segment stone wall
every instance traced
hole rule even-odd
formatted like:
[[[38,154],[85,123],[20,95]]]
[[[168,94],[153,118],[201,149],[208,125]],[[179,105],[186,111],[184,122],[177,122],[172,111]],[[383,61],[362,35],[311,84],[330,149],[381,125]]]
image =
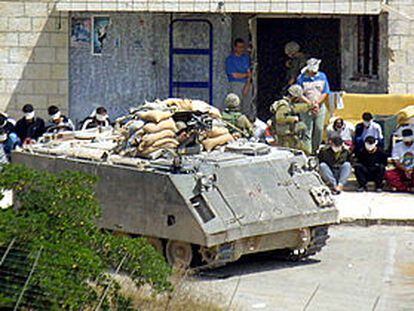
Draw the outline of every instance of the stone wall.
[[[358,54],[357,38],[356,34],[358,33],[358,16],[345,16],[341,17],[341,56],[342,70],[341,75],[342,83],[341,88],[350,93],[387,93],[388,89],[388,66],[389,62],[388,43],[388,17],[386,13],[382,13],[379,18],[379,31],[380,35],[379,48],[379,60],[378,77],[374,78],[360,79],[356,78]]]
[[[93,11],[158,12],[191,13],[215,13],[219,12],[228,13],[263,13],[308,14],[375,14],[379,12],[380,8],[380,0],[276,0],[233,0],[229,1],[217,0],[59,0],[59,9],[67,11]]]
[[[57,105],[67,112],[68,106],[68,24],[67,13],[58,13],[55,9],[54,1],[29,1],[0,1],[0,110],[5,111],[15,117],[19,117],[21,108],[24,104],[31,103],[38,109],[40,115],[45,116],[47,107],[51,105]]]
[[[213,89],[214,105],[221,107],[228,90],[227,78],[224,71],[225,60],[231,49],[231,20],[216,14],[191,15],[177,14],[127,13],[111,13],[101,14],[93,13],[73,13],[70,18],[89,18],[95,15],[103,15],[111,18],[103,51],[101,55],[92,55],[90,45],[83,47],[70,47],[70,115],[75,122],[79,122],[91,113],[93,107],[105,106],[112,118],[126,113],[130,107],[159,98],[167,98],[169,94],[169,26],[172,19],[201,19],[210,21],[213,27]],[[182,55],[175,57],[174,75],[176,80],[185,81],[208,81],[208,56],[198,56]],[[175,47],[184,48],[208,48],[208,29],[205,24],[195,23],[177,24],[175,34]],[[198,99],[209,101],[208,91],[204,89],[186,89],[181,90],[173,96]]]
[[[21,107],[27,103],[33,103],[43,117],[48,106],[54,104],[67,111],[69,104],[69,13],[56,11],[54,0],[0,1],[0,110],[5,110],[15,117],[19,117]],[[342,50],[342,87],[352,92],[371,92],[414,93],[414,0],[388,0],[389,5],[392,9],[381,15],[381,37],[380,78],[376,81],[352,81],[353,59],[355,39],[354,30],[355,16],[341,16],[343,45]],[[168,48],[168,15],[158,14],[154,20],[148,21],[151,25],[150,33],[160,32],[162,37],[154,39],[154,44],[159,44],[159,48],[146,51],[155,61],[146,59],[143,63],[150,69],[145,83],[140,86],[140,92],[132,92],[130,96],[142,98],[164,97],[167,93],[168,60],[166,55]],[[222,87],[226,80],[222,73],[224,58],[231,49],[231,36],[238,36],[246,33],[247,25],[245,24],[240,35],[235,25],[246,23],[247,16],[237,15],[233,22],[233,34],[222,29],[230,28],[229,19],[216,14],[212,21],[218,25],[215,44],[218,49],[215,59],[215,76],[217,89],[222,90],[215,103],[219,103],[226,89]],[[116,96],[108,103],[96,98],[82,102],[82,96],[75,97],[76,105],[86,107],[82,114],[99,104],[111,104],[119,100]],[[121,24],[149,18],[149,14],[123,12],[129,16],[124,21],[120,12],[116,14],[114,20]],[[131,48],[121,48],[113,57],[140,56]],[[90,75],[87,71],[79,80],[76,74],[71,80],[79,85],[85,81],[91,82]],[[130,34],[128,30],[118,26],[117,30],[121,35],[130,36],[140,33]],[[120,65],[119,70],[128,69],[128,64],[116,61]],[[105,85],[109,85],[117,76],[110,76]],[[74,53],[74,65],[82,62]],[[126,85],[117,93],[123,93],[130,81],[126,80]],[[83,70],[84,63],[72,70]],[[99,64],[94,64],[91,68],[100,69]],[[99,89],[98,83],[92,89]],[[116,85],[121,85],[115,80]]]
[[[390,0],[389,5],[394,9],[388,13],[389,19],[388,37],[389,45],[389,68],[388,75],[389,93],[414,93],[414,0]]]

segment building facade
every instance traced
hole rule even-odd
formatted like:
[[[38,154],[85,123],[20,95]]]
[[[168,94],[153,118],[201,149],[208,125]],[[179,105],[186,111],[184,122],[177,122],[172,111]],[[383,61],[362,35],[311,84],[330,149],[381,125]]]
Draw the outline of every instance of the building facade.
[[[44,117],[48,105],[56,105],[78,122],[98,106],[106,106],[113,117],[126,112],[128,108],[143,102],[172,95],[204,99],[221,108],[228,87],[224,67],[225,58],[230,52],[233,39],[241,37],[251,42],[255,55],[257,77],[256,84],[259,114],[265,115],[268,106],[281,92],[285,84],[284,66],[286,59],[283,50],[285,43],[295,40],[309,56],[323,59],[322,68],[329,76],[333,89],[356,93],[414,93],[414,0],[391,0],[387,1],[365,0],[235,0],[229,1],[203,0],[118,0],[0,1],[0,109],[15,117],[19,117],[21,106],[31,102]]]

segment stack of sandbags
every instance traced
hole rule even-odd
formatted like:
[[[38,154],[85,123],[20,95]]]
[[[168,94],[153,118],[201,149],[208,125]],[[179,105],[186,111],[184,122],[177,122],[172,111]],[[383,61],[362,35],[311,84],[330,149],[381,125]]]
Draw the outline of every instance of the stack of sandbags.
[[[138,154],[143,157],[148,157],[153,153],[165,149],[176,149],[179,144],[176,137],[177,128],[175,122],[172,118],[172,113],[168,111],[152,110],[151,111],[139,112],[138,116],[147,123],[137,133],[139,136],[139,143],[137,148]]]
[[[216,118],[221,118],[221,113],[217,108],[210,105],[203,101],[199,100],[182,99],[172,98],[168,98],[160,103],[168,107],[177,111],[192,111],[196,112],[196,111],[204,113],[208,113],[211,117]]]
[[[211,131],[207,132],[207,136],[202,142],[203,146],[206,151],[209,152],[217,148],[225,145],[230,142],[233,142],[234,140],[233,136],[230,134],[227,128],[219,126],[214,126]]]

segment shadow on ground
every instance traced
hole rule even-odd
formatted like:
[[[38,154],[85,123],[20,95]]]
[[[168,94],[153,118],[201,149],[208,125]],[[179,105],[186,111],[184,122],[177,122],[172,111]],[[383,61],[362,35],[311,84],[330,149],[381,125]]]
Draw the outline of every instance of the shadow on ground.
[[[229,263],[225,266],[213,269],[209,269],[198,271],[193,277],[199,281],[209,281],[212,279],[224,279],[237,276],[241,276],[283,269],[288,269],[302,266],[318,264],[321,260],[313,259],[308,259],[295,262],[277,259],[275,259],[275,255],[271,253],[264,253],[262,254],[246,255],[235,262]]]

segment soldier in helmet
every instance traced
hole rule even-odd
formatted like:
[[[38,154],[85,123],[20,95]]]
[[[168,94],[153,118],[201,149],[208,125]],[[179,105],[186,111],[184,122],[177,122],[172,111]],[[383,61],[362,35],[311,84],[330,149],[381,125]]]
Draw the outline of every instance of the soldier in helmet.
[[[291,41],[286,44],[284,49],[286,54],[289,58],[285,65],[287,69],[286,76],[287,74],[287,85],[291,85],[295,84],[296,80],[299,75],[301,70],[306,64],[308,57],[306,54],[301,51],[301,47],[296,41]]]
[[[308,150],[306,142],[311,139],[307,135],[307,130],[306,125],[302,122],[300,122],[299,113],[307,112],[314,108],[312,104],[302,102],[303,90],[300,85],[292,85],[288,90],[288,95],[282,99],[277,101],[271,106],[270,111],[275,115],[272,119],[272,131],[277,139],[277,145],[302,150],[309,155],[312,150]]]
[[[226,107],[222,114],[222,117],[225,122],[230,125],[230,129],[229,129],[231,133],[237,132],[237,128],[246,135],[244,136],[252,136],[253,132],[253,124],[245,115],[240,112],[240,98],[235,93],[231,93],[226,96],[225,102]]]

